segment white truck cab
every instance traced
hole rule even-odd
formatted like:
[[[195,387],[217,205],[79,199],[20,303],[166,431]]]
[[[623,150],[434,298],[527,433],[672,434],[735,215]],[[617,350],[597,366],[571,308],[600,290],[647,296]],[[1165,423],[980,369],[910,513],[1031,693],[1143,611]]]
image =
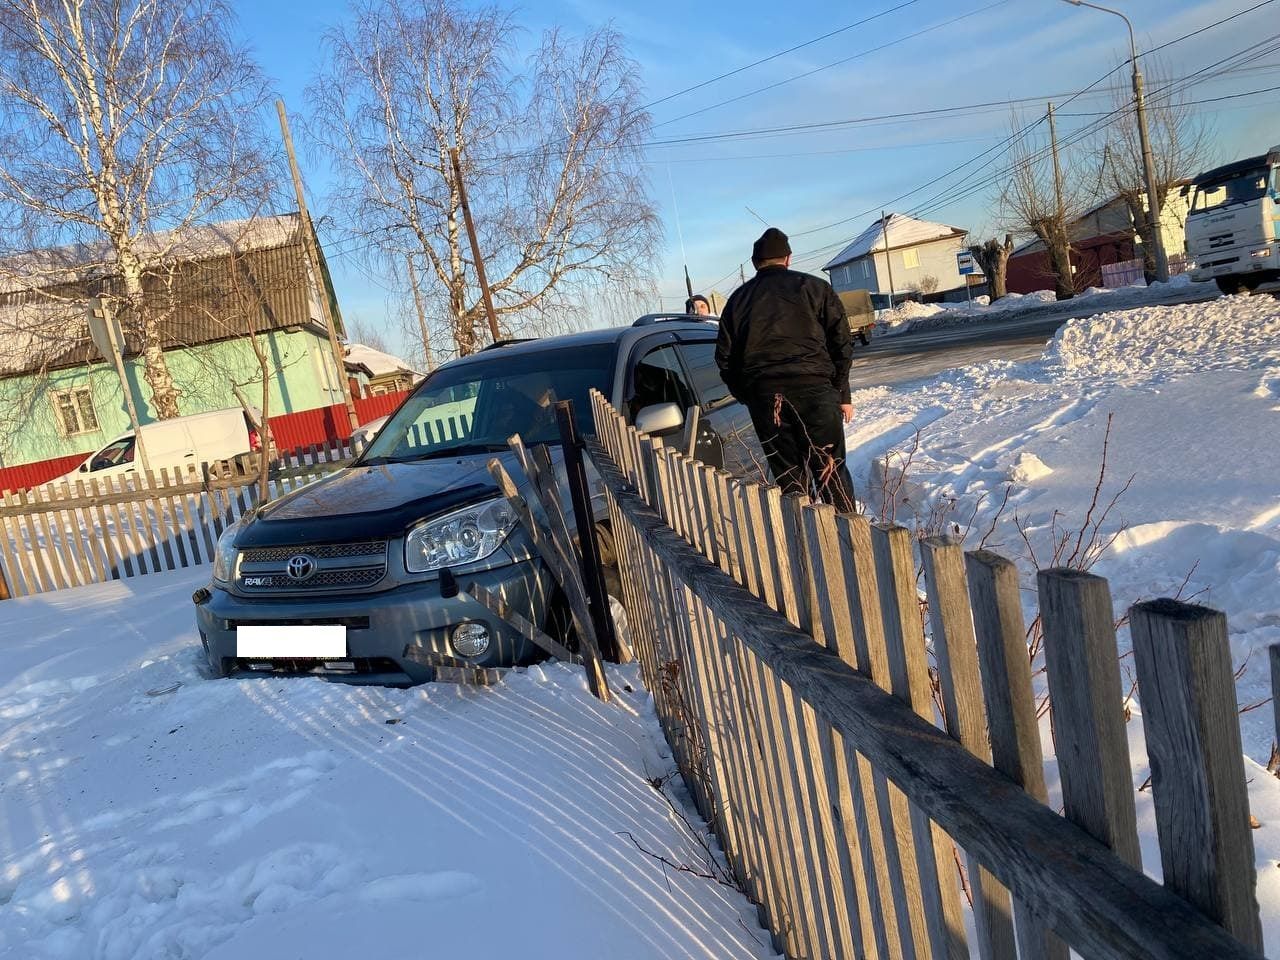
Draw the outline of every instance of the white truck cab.
[[[1280,146],[1275,146],[1266,154],[1235,162],[1201,174],[1183,192],[1195,191],[1186,225],[1187,248],[1196,265],[1190,272],[1194,281],[1216,281],[1224,293],[1237,293],[1280,278]]]
[[[260,436],[250,414],[238,407],[143,424],[140,428],[148,462],[152,472],[223,460],[262,449]],[[143,472],[134,431],[130,430],[118,436],[88,457],[79,467],[59,478],[73,483],[77,480],[103,480]]]

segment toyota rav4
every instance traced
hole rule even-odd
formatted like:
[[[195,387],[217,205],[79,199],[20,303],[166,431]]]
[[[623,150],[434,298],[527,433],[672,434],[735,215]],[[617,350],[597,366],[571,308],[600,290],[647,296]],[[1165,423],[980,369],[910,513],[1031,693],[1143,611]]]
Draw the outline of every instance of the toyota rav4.
[[[352,464],[261,507],[224,532],[218,544],[211,586],[196,595],[199,634],[212,671],[220,676],[242,673],[316,674],[368,683],[414,683],[433,678],[433,670],[405,652],[413,647],[480,666],[512,665],[532,660],[539,650],[473,599],[441,589],[440,574],[447,567],[461,584],[480,583],[548,632],[562,632],[563,604],[558,588],[487,471],[488,460],[497,457],[518,481],[525,482],[507,447],[507,438],[517,432],[527,445],[550,444],[554,462],[561,463],[553,403],[572,399],[582,432],[591,434],[589,391],[597,388],[640,429],[695,446],[699,458],[740,472],[759,460],[747,412],[730,397],[713,359],[717,325],[680,316],[650,315],[628,327],[501,344],[439,367],[410,395]],[[607,553],[607,520],[598,491],[592,501]],[[697,437],[689,438],[687,411],[699,407]]]

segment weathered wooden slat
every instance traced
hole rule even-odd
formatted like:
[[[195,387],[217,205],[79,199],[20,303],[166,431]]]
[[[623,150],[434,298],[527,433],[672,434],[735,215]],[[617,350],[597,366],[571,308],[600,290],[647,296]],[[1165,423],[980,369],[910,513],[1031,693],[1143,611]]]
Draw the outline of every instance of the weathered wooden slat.
[[[872,528],[872,542],[879,585],[892,692],[911,706],[924,721],[932,722],[934,714],[917,590],[911,533],[905,527]],[[958,960],[969,957],[951,839],[928,818],[917,802],[910,802],[910,821],[920,873],[920,886],[932,957]]]
[[[829,787],[833,808],[839,811],[838,823],[843,847],[841,867],[846,876],[846,901],[857,906],[860,955],[870,958],[900,956],[900,946],[894,952],[889,945],[891,935],[896,942],[896,920],[888,890],[882,887],[883,862],[876,863],[866,797],[873,796],[869,782],[864,795],[857,759],[840,734],[828,727],[823,749],[828,770],[832,771]],[[854,666],[849,586],[846,582],[834,508],[824,503],[806,507],[802,512],[806,552],[809,557],[815,605],[816,640],[850,666]]]
[[[174,549],[171,541],[177,537],[176,524],[170,523],[165,498],[160,494],[158,482],[153,471],[147,471],[144,475],[146,484],[155,495],[152,505],[152,522],[157,530],[159,545],[164,556],[163,570],[170,571],[176,569]]]
[[[28,575],[19,561],[19,557],[24,557],[24,548],[17,520],[0,515],[0,559],[3,563],[10,596],[15,597],[35,592],[29,585]],[[6,490],[0,497],[0,504],[8,505],[11,494]]]
[[[774,613],[675,536],[652,511],[619,487],[617,504],[668,568],[728,624],[766,668],[811,703],[829,723],[916,801],[924,811],[1028,902],[1084,956],[1133,960],[1195,956],[1239,958],[1258,956],[1182,900],[1127,865],[1101,843],[1043,806],[896,698],[887,695]],[[617,479],[605,469],[606,483]]]
[[[949,733],[979,759],[990,762],[975,635],[966,582],[962,547],[959,541],[942,537],[928,539],[920,546],[945,727]],[[975,926],[980,957],[1016,960],[1017,952],[1010,894],[985,868],[969,857],[968,868],[974,899]]]
[[[1028,656],[1017,569],[1012,562],[989,551],[979,550],[965,555],[993,765],[999,771],[1024,788],[1030,796],[1042,803],[1047,801],[1042,752]],[[1016,935],[1022,960],[1067,960],[1068,948],[1033,915],[1023,900],[1015,897],[1013,905]]]
[[[48,542],[48,533],[41,529],[40,523],[44,516],[44,511],[34,491],[20,492],[16,495],[24,506],[30,505],[37,507],[27,515],[28,548],[34,561],[34,565],[39,577],[41,592],[65,587],[65,581],[61,580],[60,573],[56,577],[50,572],[58,570],[52,554],[45,549],[43,545]],[[45,563],[47,555],[49,562]]]
[[[1112,849],[1133,868],[1141,868],[1130,761],[1123,714],[1121,682],[1110,589],[1105,579],[1069,568],[1040,571],[1037,577],[1040,609],[1044,626],[1045,658],[1065,816]]]
[[[64,480],[60,485],[62,490],[55,493],[55,484],[48,484],[43,489],[43,499],[53,507],[47,515],[50,530],[54,538],[51,546],[57,553],[70,586],[80,586],[89,581],[83,578],[80,566],[80,535],[79,526],[61,510],[57,508],[56,502],[64,491],[68,498],[71,492]]]
[[[878,886],[882,892],[882,908],[885,918],[888,956],[914,958],[927,947],[918,865],[909,831],[909,814],[904,793],[873,766],[868,757],[850,747],[848,769],[851,781],[857,780],[867,812],[868,835],[874,856]],[[840,658],[869,677],[878,688],[887,692],[892,689],[870,524],[864,516],[838,514],[836,521],[842,567],[846,583],[850,584],[852,651],[838,650]]]
[[[94,515],[89,508],[80,508],[73,515],[80,535],[91,582],[99,583],[104,582],[110,578],[108,565],[104,561],[103,544],[104,538],[95,529]],[[78,477],[75,482],[75,494],[69,494],[69,498],[81,499],[86,495],[85,482]]]
[[[1158,600],[1136,604],[1131,611],[1131,627],[1146,743],[1152,771],[1152,784],[1164,886],[1181,895],[1243,943],[1262,951],[1263,939],[1256,890],[1255,856],[1249,819],[1249,806],[1227,621],[1222,612],[1170,600]]]
[[[140,501],[136,504],[134,516],[140,525],[151,563],[150,572],[159,572],[162,568],[160,558],[156,533],[155,500],[153,495],[151,499]],[[136,489],[148,482],[141,474],[127,476],[130,486]]]

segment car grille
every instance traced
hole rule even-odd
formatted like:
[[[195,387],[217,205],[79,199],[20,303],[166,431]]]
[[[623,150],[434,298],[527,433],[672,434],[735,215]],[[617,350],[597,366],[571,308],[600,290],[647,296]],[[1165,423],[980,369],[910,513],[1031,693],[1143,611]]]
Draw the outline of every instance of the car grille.
[[[238,588],[248,594],[268,594],[360,591],[375,585],[385,577],[387,570],[387,540],[377,540],[352,543],[283,547],[253,548],[243,551],[240,561]]]

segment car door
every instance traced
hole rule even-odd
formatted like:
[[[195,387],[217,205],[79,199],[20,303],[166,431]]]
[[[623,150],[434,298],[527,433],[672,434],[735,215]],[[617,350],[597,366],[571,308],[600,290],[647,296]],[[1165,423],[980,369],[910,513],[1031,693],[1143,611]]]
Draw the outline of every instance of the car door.
[[[699,405],[700,419],[696,451],[699,459],[726,470],[738,477],[759,477],[765,460],[746,407],[734,399],[721,378],[715,358],[716,340],[703,337],[698,339],[682,333],[677,348]]]
[[[644,339],[633,348],[628,366],[622,411],[628,422],[634,424],[638,413],[645,408],[660,404],[673,403],[679,407],[685,420],[679,430],[674,430],[663,438],[683,449],[688,449],[687,425],[688,411],[697,405],[695,394],[689,382],[688,374],[676,350],[675,336],[668,333]]]

